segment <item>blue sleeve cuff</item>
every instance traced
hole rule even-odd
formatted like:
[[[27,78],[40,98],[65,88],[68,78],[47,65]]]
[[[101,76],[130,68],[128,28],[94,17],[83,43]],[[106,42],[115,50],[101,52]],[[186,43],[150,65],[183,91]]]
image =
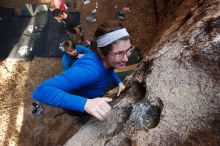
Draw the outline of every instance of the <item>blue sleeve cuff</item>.
[[[115,85],[116,86],[118,86],[121,81],[121,80],[115,72],[112,73],[112,78]]]

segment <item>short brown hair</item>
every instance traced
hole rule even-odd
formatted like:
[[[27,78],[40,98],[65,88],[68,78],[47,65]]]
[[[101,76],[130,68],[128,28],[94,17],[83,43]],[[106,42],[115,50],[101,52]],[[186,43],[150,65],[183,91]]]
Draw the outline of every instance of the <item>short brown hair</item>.
[[[70,47],[71,47],[75,48],[75,46],[71,40],[68,40],[64,42],[64,49],[66,52],[69,48]],[[72,47],[71,45],[72,42]]]

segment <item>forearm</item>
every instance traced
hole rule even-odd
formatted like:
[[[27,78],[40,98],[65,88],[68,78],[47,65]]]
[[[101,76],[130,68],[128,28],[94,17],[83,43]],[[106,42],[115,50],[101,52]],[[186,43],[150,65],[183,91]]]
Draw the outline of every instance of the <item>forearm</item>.
[[[39,101],[48,105],[50,105],[56,107],[78,111],[84,112],[84,107],[86,103],[87,100],[88,99],[83,97],[75,95],[72,95],[67,92],[56,88],[51,86],[45,86],[43,85],[36,88],[33,93],[33,98]]]
[[[91,66],[86,67],[81,65],[77,66],[77,65],[67,70],[62,73],[43,82],[34,90],[33,94],[33,98],[38,100],[46,104],[58,107],[74,110],[80,111],[84,111],[84,107],[87,100],[86,98],[79,96],[70,94],[70,92],[75,91],[84,87],[90,85],[94,84],[98,79],[98,75],[97,75],[99,72],[93,68],[93,64],[91,64]],[[87,62],[87,60],[84,61]]]

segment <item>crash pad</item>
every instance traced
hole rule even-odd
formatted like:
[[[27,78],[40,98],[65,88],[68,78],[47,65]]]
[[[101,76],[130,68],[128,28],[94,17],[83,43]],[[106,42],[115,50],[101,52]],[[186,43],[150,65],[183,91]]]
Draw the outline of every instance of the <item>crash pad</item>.
[[[34,56],[53,57],[60,57],[63,53],[58,49],[60,43],[68,39],[68,35],[66,33],[65,25],[56,21],[51,15],[49,11],[39,11],[36,15],[32,17],[22,16],[15,16],[13,9],[0,8],[0,60],[6,59],[10,59],[25,60],[33,58]],[[80,24],[80,14],[76,12],[72,12],[74,13],[70,13],[70,17],[75,20],[75,24]]]

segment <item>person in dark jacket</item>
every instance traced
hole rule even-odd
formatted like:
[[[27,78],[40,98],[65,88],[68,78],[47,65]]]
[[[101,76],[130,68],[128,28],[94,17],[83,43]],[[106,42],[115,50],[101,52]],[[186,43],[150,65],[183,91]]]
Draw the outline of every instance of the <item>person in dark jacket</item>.
[[[74,43],[81,44],[84,40],[84,36],[82,32],[81,33],[82,29],[80,22],[80,14],[76,12],[72,13],[66,13],[66,12],[59,9],[56,9],[52,11],[52,15],[58,22],[62,22],[64,25],[66,29],[66,31],[69,37],[73,42],[74,40]]]

